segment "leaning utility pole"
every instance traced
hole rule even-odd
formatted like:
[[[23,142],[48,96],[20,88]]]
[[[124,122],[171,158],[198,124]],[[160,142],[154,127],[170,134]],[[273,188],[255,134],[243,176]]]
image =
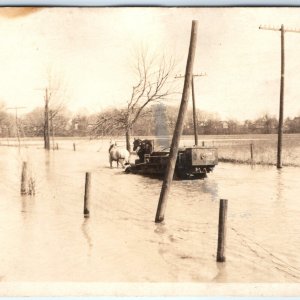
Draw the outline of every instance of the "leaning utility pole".
[[[27,107],[13,107],[9,108],[6,109],[14,109],[15,111],[15,116],[16,130],[17,136],[19,147],[20,149],[20,135],[19,131],[18,118],[18,109],[24,109]]]
[[[284,33],[287,32],[293,32],[300,33],[300,30],[296,29],[285,29],[283,23],[280,28],[271,27],[267,26],[260,26],[259,29],[276,31],[280,31],[281,33],[281,70],[280,91],[280,95],[279,116],[278,134],[277,155],[277,169],[282,168],[282,146],[283,126],[283,122],[284,100],[284,78],[285,66],[284,37]]]
[[[191,81],[192,89],[192,94],[193,112],[193,118],[194,134],[195,144],[197,147],[198,143],[198,139],[197,124],[196,109],[195,98],[194,81],[194,77],[197,77],[206,76],[206,73],[202,73],[198,74],[193,74],[192,77],[192,83]],[[183,78],[186,76],[178,75],[180,76],[175,76],[175,78]]]
[[[186,68],[184,85],[181,103],[176,124],[171,145],[167,168],[166,169],[165,177],[163,182],[159,200],[155,220],[156,223],[162,222],[164,219],[164,214],[166,206],[167,199],[173,178],[176,163],[178,152],[179,143],[183,128],[183,123],[185,115],[187,109],[189,93],[193,71],[193,66],[196,48],[198,21],[192,21],[192,25],[189,50]]]

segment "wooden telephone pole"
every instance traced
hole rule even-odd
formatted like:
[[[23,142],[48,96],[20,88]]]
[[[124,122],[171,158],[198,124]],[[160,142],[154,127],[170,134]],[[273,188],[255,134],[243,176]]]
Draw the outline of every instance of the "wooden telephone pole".
[[[189,49],[186,68],[184,86],[183,90],[181,103],[176,124],[171,145],[168,163],[161,191],[156,214],[155,221],[157,223],[161,223],[164,219],[164,214],[166,206],[167,199],[173,178],[176,163],[178,152],[179,143],[183,128],[183,123],[188,104],[189,92],[192,78],[193,74],[193,66],[196,48],[198,21],[192,21],[192,25]]]
[[[283,23],[280,28],[271,27],[267,26],[260,26],[259,29],[265,30],[280,31],[281,33],[281,70],[280,91],[280,95],[279,116],[278,134],[277,155],[277,169],[282,168],[282,145],[283,127],[283,123],[284,101],[284,83],[285,63],[285,59],[284,38],[284,33],[287,32],[291,32],[300,33],[300,30],[296,29],[285,29]]]
[[[195,143],[196,147],[198,144],[198,140],[197,123],[196,111],[195,96],[194,81],[194,77],[197,77],[206,76],[206,73],[202,73],[198,74],[193,74],[192,76],[192,80],[191,84],[192,88],[192,94],[193,112],[193,117],[194,135]],[[186,76],[182,75],[178,75],[180,76],[175,76],[175,78],[183,78]]]

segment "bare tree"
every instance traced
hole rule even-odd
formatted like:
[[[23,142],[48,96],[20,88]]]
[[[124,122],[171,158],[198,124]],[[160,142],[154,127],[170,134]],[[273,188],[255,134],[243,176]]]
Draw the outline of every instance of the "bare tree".
[[[114,132],[121,130],[125,131],[126,139],[126,148],[131,151],[130,138],[133,126],[139,118],[142,118],[145,114],[149,114],[149,110],[144,110],[148,105],[154,102],[158,102],[162,100],[166,100],[170,95],[174,94],[172,84],[171,84],[174,80],[173,72],[175,64],[172,58],[168,60],[163,56],[159,57],[155,56],[149,56],[146,51],[140,51],[135,61],[134,70],[136,77],[136,84],[132,86],[132,90],[126,106],[122,109],[115,109],[113,114],[108,116],[101,115],[99,118],[95,128],[100,128]]]
[[[97,121],[96,121],[95,125],[90,132],[90,136],[92,137],[103,136],[116,136],[122,135],[123,132],[124,134],[125,124],[125,118],[124,116],[126,112],[125,109],[109,108],[100,113],[97,117]]]
[[[5,103],[0,100],[0,136],[5,137],[3,136],[10,137],[11,133],[15,129],[16,125],[15,121],[15,117],[13,114],[9,113],[6,107]]]
[[[50,130],[52,133],[52,141],[54,146],[54,123],[55,118],[59,113],[59,112],[65,108],[66,100],[67,99],[66,95],[66,91],[65,84],[62,79],[58,77],[53,75],[53,73],[49,68],[48,73],[48,82],[47,86],[45,90],[45,99],[44,122],[44,148],[48,150],[50,149]]]
[[[141,51],[138,55],[136,61],[135,70],[137,77],[137,83],[132,88],[132,92],[126,107],[119,116],[119,122],[122,123],[125,130],[126,138],[126,146],[129,151],[131,151],[130,138],[132,127],[140,117],[143,117],[145,107],[151,103],[167,99],[173,92],[171,83],[174,79],[173,74],[175,64],[173,59],[168,60],[163,56],[156,59],[153,57],[149,57],[145,51]]]

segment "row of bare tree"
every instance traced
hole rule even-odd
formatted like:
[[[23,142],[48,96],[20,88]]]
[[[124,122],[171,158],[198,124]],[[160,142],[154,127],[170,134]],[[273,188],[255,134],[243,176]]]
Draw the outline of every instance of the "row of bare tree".
[[[137,56],[134,67],[135,83],[127,100],[121,108],[109,108],[98,113],[88,114],[80,113],[73,116],[67,108],[65,88],[62,88],[61,80],[53,83],[52,76],[50,76],[48,86],[44,89],[45,95],[45,104],[24,115],[18,120],[6,111],[4,105],[0,105],[0,137],[7,137],[16,136],[16,132],[21,136],[44,136],[45,148],[49,150],[50,136],[86,136],[97,137],[102,136],[125,135],[127,149],[130,150],[130,138],[131,134],[140,136],[163,135],[169,135],[173,133],[177,117],[180,97],[176,97],[178,88],[175,84],[175,63],[173,59],[168,60],[164,57],[149,56],[146,51],[142,51]],[[253,121],[249,120],[238,122],[234,120],[222,121],[216,113],[208,113],[197,109],[197,128],[199,134],[230,134],[253,133],[276,133],[278,125],[277,119],[267,114]],[[285,132],[300,133],[300,116],[293,119],[286,118],[284,128]],[[193,121],[192,114],[190,110],[186,117],[183,134],[193,135]],[[170,99],[172,104],[167,104]]]
[[[120,116],[125,113],[123,109],[110,108],[95,114],[79,113],[74,115],[65,107],[54,113],[50,113],[50,134],[56,136],[88,136],[95,138],[102,136],[108,136],[125,135],[128,128],[127,123],[120,121]],[[277,118],[266,115],[254,120],[248,120],[240,122],[234,120],[222,121],[217,114],[197,110],[197,128],[199,134],[243,134],[252,133],[265,134],[277,132],[278,122]],[[130,135],[138,136],[172,135],[177,118],[178,108],[174,106],[161,104],[153,104],[143,110],[140,117],[133,123],[130,124]],[[18,127],[21,137],[40,137],[44,136],[44,107],[39,107],[19,118]],[[0,108],[0,137],[16,137],[16,123],[15,116]],[[300,117],[287,118],[284,123],[284,129],[286,133],[300,133]],[[189,110],[186,117],[183,134],[189,135],[193,135],[193,124],[192,111]]]

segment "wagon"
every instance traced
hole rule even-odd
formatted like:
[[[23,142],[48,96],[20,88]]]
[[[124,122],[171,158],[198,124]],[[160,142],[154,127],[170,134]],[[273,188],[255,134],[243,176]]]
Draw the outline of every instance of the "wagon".
[[[179,148],[177,158],[174,175],[174,179],[199,179],[207,177],[207,173],[210,173],[218,163],[218,155],[217,148],[201,146],[194,146],[188,147]],[[169,157],[169,151],[155,151],[149,154],[145,154],[143,160],[136,160],[134,164],[130,164],[126,169],[127,173],[141,174],[153,177],[163,177],[166,171]]]

